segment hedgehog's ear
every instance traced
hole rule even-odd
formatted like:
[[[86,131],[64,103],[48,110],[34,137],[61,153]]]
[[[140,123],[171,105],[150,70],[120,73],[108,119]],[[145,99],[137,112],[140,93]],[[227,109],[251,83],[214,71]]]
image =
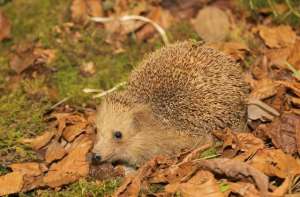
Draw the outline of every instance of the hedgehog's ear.
[[[154,121],[153,113],[150,107],[146,105],[139,105],[141,106],[137,106],[135,110],[133,112],[133,117],[134,125],[137,127],[141,127],[143,125],[147,125],[152,122]]]

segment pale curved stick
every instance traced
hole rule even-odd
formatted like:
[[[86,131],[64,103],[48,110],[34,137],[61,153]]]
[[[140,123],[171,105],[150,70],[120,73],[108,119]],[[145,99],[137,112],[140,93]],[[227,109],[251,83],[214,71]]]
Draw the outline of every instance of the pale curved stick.
[[[158,24],[152,20],[148,18],[142,16],[136,15],[126,15],[119,18],[117,18],[117,20],[124,21],[134,20],[138,20],[149,23],[154,26],[154,28],[158,31],[162,38],[162,39],[166,46],[167,45],[169,44],[169,41],[166,33],[164,29]],[[92,17],[89,19],[95,22],[99,22],[103,23],[110,22],[114,20],[115,20],[115,18],[109,17]]]

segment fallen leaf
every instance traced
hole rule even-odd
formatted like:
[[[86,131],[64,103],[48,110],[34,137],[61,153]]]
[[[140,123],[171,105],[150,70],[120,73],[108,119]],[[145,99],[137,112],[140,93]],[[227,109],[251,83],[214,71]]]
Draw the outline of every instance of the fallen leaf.
[[[249,97],[261,100],[274,96],[277,92],[279,85],[279,84],[275,82],[275,81],[268,78],[266,78],[259,80],[255,81],[253,89],[250,94]]]
[[[198,13],[196,18],[192,20],[192,24],[194,28],[200,37],[204,39],[207,42],[213,42],[224,41],[229,32],[230,23],[229,22],[229,18],[225,12],[219,8],[210,6],[211,7],[206,7],[200,10]]]
[[[200,160],[195,162],[198,166],[198,167],[205,170],[209,170],[211,172],[224,175],[235,179],[240,179],[244,181],[254,181],[262,196],[266,196],[268,189],[268,177],[258,170],[248,164],[236,160],[224,159],[220,159]]]
[[[296,152],[300,153],[300,116],[292,113],[284,112],[280,117],[276,118],[273,122],[266,125],[261,125],[257,128],[255,132],[269,137],[276,148],[281,148],[285,152],[289,154],[298,153]]]
[[[96,72],[96,67],[94,63],[92,62],[86,62],[88,63],[83,63],[80,67],[80,72],[82,75],[87,77],[90,76],[94,75]]]
[[[244,182],[226,182],[229,186],[231,194],[232,193],[239,194],[240,196],[255,197],[260,197],[261,195],[258,190],[257,190],[253,184]]]
[[[260,36],[264,41],[267,46],[271,48],[278,48],[287,47],[295,44],[296,40],[296,34],[292,29],[291,27],[286,25],[282,25],[275,27],[269,27],[261,25],[260,24],[257,28]]]
[[[247,111],[248,119],[249,121],[256,120],[260,120],[263,122],[270,121],[274,119],[276,117],[280,115],[279,112],[270,106],[261,101],[257,99],[250,98],[248,101]]]
[[[33,52],[34,56],[35,54],[36,60],[35,59],[36,63],[37,64],[41,64],[45,63],[48,64],[54,61],[56,57],[56,51],[53,49],[46,49],[38,47],[36,47]]]
[[[268,49],[264,52],[264,54],[267,58],[269,62],[270,65],[274,65],[278,66],[282,68],[286,68],[286,62],[287,62],[292,50],[292,47],[283,47],[285,48]]]
[[[138,195],[140,191],[143,180],[147,178],[152,174],[154,169],[157,169],[157,165],[158,167],[160,163],[166,164],[165,163],[169,161],[166,158],[158,156],[147,162],[141,167],[139,168],[138,172],[134,175],[131,174],[125,178],[125,180],[122,184],[115,192],[113,196],[117,197],[134,196],[138,196]]]
[[[239,42],[219,42],[215,43],[207,44],[209,46],[216,49],[223,51],[224,53],[229,55],[236,60],[244,60],[246,53],[246,52],[250,51],[246,44]]]
[[[5,15],[1,9],[0,11],[0,41],[10,38],[11,34],[11,24],[7,17]]]
[[[47,131],[42,134],[43,135],[38,136],[35,138],[26,139],[22,139],[22,141],[21,142],[25,144],[29,144],[34,150],[38,150],[43,147],[47,145],[54,136],[56,134],[52,131]]]
[[[158,24],[163,28],[165,29],[169,28],[174,20],[173,16],[172,16],[168,10],[165,10],[160,7],[155,7],[155,8],[151,10],[151,11],[147,17]],[[136,32],[136,39],[139,41],[143,41],[147,40],[153,36],[158,31],[150,24],[148,23],[146,24]]]
[[[264,147],[264,142],[260,139],[254,136],[253,134],[249,133],[238,132],[234,132],[229,129],[224,129],[226,130],[212,132],[214,133],[212,134],[219,139],[223,141],[223,145],[222,148],[223,154],[221,155],[228,157],[228,154],[224,153],[224,151],[226,151],[230,150],[230,157],[234,157],[234,159],[238,160],[243,161],[247,159],[251,156],[255,154],[259,149],[263,149]]]
[[[295,69],[300,70],[300,39],[297,39],[296,42],[293,47],[291,53],[290,53],[288,58],[287,61],[291,64],[292,64]]]
[[[66,151],[62,145],[56,141],[53,141],[48,147],[45,154],[45,159],[46,163],[50,163],[56,160],[58,160],[62,158],[62,157],[66,155],[67,152]]]
[[[300,83],[293,81],[277,81],[277,83],[282,85],[288,88],[289,90],[290,88],[293,92],[294,93],[299,97],[300,97]]]
[[[264,149],[258,151],[251,160],[250,159],[247,163],[258,170],[269,176],[276,176],[282,178],[286,178],[290,176],[292,177],[300,173],[300,161],[296,159],[289,155],[285,154],[282,150],[278,149]]]
[[[25,163],[18,163],[12,164],[9,166],[12,170],[14,172],[19,172],[26,175],[33,176],[38,176],[43,174],[43,172],[47,171],[47,168],[45,164],[32,162],[29,162]]]
[[[71,7],[71,16],[73,20],[74,21],[79,23],[84,22],[85,22],[88,20],[89,16],[95,17],[99,17],[103,16],[103,14],[102,5],[100,0],[73,0]]]
[[[83,137],[76,139],[79,141],[76,147],[69,152],[67,156],[57,163],[52,164],[49,169],[48,173],[44,176],[43,180],[45,184],[53,188],[56,187],[64,185],[75,181],[82,177],[84,177],[88,175],[89,171],[89,164],[87,160],[87,154],[91,148],[92,146],[92,141],[90,138],[83,136]]]
[[[1,184],[0,191],[0,196],[2,196],[14,193],[20,192],[22,188],[24,183],[23,178],[23,173],[19,172],[12,172],[5,175],[1,176],[0,177],[0,186]]]
[[[224,195],[220,190],[217,182],[213,175],[213,174],[208,171],[205,171],[199,170],[192,178],[185,182],[168,184],[165,188],[165,191],[169,193],[174,193],[178,190],[182,196],[196,197],[200,196],[215,197],[223,197]]]
[[[73,125],[69,126],[67,126],[63,132],[63,135],[64,139],[65,139],[70,142],[70,141],[74,140],[76,136],[77,136],[83,132],[84,132],[86,127],[87,127],[87,122],[80,122]]]
[[[30,43],[20,43],[22,44],[17,45],[15,51],[15,52],[10,59],[10,66],[15,72],[19,74],[29,67],[29,66],[33,65],[36,58],[37,57],[33,54],[34,50],[34,45]]]

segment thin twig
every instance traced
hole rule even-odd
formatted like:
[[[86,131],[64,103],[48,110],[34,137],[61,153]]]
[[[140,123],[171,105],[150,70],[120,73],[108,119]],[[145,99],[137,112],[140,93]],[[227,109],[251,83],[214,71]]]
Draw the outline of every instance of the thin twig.
[[[127,84],[125,83],[127,82],[122,82],[118,84],[112,88],[108,90],[102,92],[98,94],[93,96],[93,98],[99,98],[111,93],[115,91],[119,88]],[[88,90],[92,90],[90,89],[89,89]],[[88,89],[84,89],[86,90]]]
[[[144,22],[149,23],[154,26],[154,28],[158,31],[162,38],[162,39],[166,46],[167,45],[169,44],[169,41],[166,33],[164,29],[158,24],[152,20],[148,18],[142,16],[136,15],[126,15],[121,17],[116,19],[117,18],[107,17],[91,17],[90,21],[91,20],[95,22],[98,22],[103,23],[110,22],[114,20],[118,20],[122,22],[124,21],[135,20],[139,20]]]
[[[300,18],[300,12],[294,9],[290,1],[291,0],[285,0],[287,5],[294,15]]]
[[[65,98],[58,102],[52,106],[50,107],[50,111],[51,110],[57,107],[71,98],[72,97],[65,97]]]

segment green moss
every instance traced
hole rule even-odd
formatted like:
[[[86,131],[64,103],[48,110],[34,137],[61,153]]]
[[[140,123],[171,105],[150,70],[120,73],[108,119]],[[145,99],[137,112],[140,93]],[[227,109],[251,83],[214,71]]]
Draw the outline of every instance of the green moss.
[[[42,101],[36,102],[30,100],[22,90],[23,89],[18,89],[18,90],[0,97],[0,156],[5,157],[12,161],[15,160],[19,160],[30,159],[34,158],[34,153],[27,148],[27,147],[20,143],[20,139],[24,137],[30,137],[36,135],[41,132],[45,129],[45,125],[43,121],[43,114],[45,110],[48,106],[48,104]]]
[[[87,181],[83,179],[82,179],[77,182],[72,184],[58,192],[51,190],[41,190],[34,192],[39,195],[37,196],[44,197],[68,197],[72,196],[77,197],[81,196],[83,197],[88,196],[95,197],[108,196],[112,194],[120,184],[121,183],[121,179],[115,179],[102,182]]]
[[[238,0],[238,1],[242,7],[248,9],[246,10],[250,10],[251,16],[252,18],[257,19],[258,19],[259,14],[259,10],[263,8],[268,8],[272,11],[269,13],[273,16],[274,22],[275,22],[279,24],[285,23],[283,24],[289,24],[295,27],[299,27],[300,23],[300,4],[299,0],[264,0],[266,1],[258,0]],[[288,10],[283,13],[279,13],[276,9],[276,5],[277,5],[280,4],[287,6]]]

